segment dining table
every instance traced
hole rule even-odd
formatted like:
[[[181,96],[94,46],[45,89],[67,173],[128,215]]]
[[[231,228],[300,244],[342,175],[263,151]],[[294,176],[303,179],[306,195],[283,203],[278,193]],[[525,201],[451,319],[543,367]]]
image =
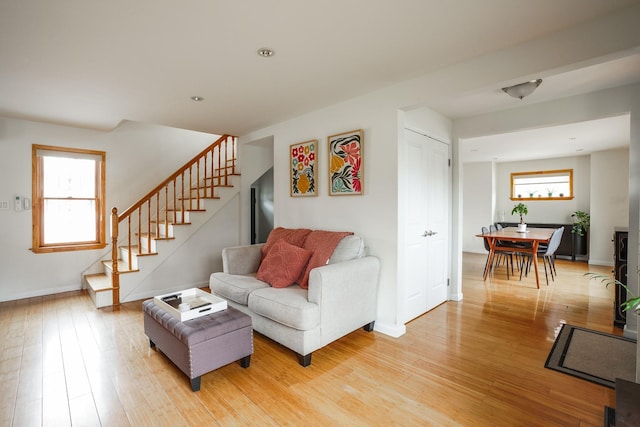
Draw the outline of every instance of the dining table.
[[[533,259],[537,289],[540,289],[539,278],[539,272],[537,258],[538,247],[540,243],[549,243],[554,230],[550,228],[528,228],[524,231],[518,231],[518,227],[506,227],[502,229],[476,235],[487,240],[490,250],[482,279],[486,280],[492,264],[494,256],[496,252],[510,252],[529,253]],[[524,245],[516,248],[512,245],[506,245],[502,242],[530,243],[530,245]]]

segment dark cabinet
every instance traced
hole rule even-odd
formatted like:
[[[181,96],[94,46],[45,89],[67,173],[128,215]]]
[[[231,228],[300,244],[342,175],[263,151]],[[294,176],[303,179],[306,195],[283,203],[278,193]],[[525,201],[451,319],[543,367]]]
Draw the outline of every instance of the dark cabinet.
[[[628,231],[625,229],[616,229],[614,232],[614,278],[618,281],[626,285],[627,283],[627,260],[628,238]],[[614,325],[618,327],[623,327],[626,323],[626,314],[620,307],[627,297],[625,288],[619,286],[615,286],[614,321]]]

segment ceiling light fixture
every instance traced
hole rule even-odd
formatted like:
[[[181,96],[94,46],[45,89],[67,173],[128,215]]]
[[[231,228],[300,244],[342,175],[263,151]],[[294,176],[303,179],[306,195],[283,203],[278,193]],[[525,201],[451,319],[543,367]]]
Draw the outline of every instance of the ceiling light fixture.
[[[275,51],[271,50],[273,49],[268,48],[264,47],[266,48],[262,48],[258,49],[257,53],[261,56],[264,57],[270,57],[275,55]]]
[[[502,88],[503,91],[512,97],[522,99],[530,94],[542,83],[542,79],[537,79],[507,87]]]
[[[192,95],[191,100],[198,102],[203,101],[204,99],[203,97],[197,96],[193,96]]]

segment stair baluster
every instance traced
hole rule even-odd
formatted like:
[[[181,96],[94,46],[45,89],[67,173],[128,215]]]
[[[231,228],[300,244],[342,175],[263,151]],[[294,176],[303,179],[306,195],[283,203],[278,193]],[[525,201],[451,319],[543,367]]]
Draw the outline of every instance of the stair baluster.
[[[172,225],[189,223],[187,215],[188,211],[202,210],[202,199],[215,198],[215,187],[229,186],[229,175],[236,175],[236,137],[224,134],[216,141],[122,213],[118,214],[117,207],[112,208],[111,223],[112,244],[110,264],[111,276],[112,305],[120,304],[120,274],[137,270],[138,266],[134,264],[134,256],[156,254],[155,240],[172,238]],[[119,226],[126,224],[125,246],[119,248]],[[121,260],[120,249],[127,252],[126,258]],[[164,217],[164,223],[161,228],[160,219]],[[132,242],[134,235],[137,247]],[[152,228],[154,220],[157,224]]]

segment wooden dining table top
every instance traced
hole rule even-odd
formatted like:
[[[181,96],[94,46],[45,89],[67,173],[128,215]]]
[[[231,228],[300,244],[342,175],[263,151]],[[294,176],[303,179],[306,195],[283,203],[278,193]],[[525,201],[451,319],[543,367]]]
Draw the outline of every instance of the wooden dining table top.
[[[524,232],[518,232],[516,227],[507,227],[500,230],[494,231],[487,233],[478,234],[477,237],[485,237],[495,239],[510,241],[529,241],[548,242],[555,229],[549,228],[529,228]]]
[[[555,230],[550,228],[528,228],[523,232],[519,232],[517,227],[507,227],[500,230],[493,231],[476,235],[478,237],[485,238],[490,248],[488,259],[483,276],[483,280],[487,279],[495,252],[505,251],[514,251],[513,246],[505,245],[504,242],[531,242],[529,247],[518,248],[518,252],[531,253],[535,258],[540,242],[549,242]],[[538,263],[537,261],[533,263],[535,274],[536,286],[539,290],[540,285]]]

